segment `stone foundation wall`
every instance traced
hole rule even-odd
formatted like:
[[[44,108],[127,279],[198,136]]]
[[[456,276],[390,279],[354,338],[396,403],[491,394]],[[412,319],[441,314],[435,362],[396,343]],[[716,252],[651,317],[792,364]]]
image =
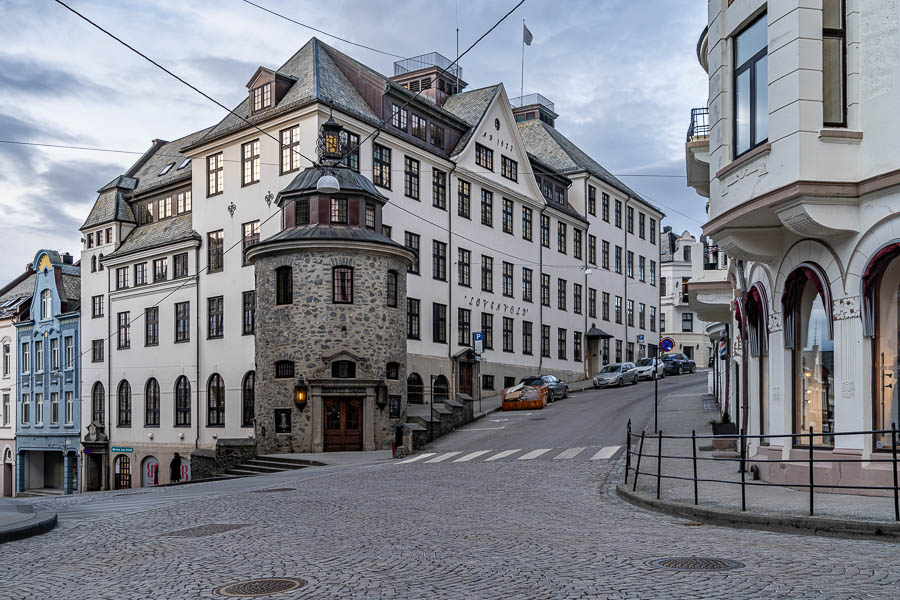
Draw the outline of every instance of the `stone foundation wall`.
[[[190,456],[191,470],[191,479],[199,479],[212,477],[240,464],[256,457],[257,453],[257,441],[253,439],[238,438],[236,439],[218,439],[215,450],[202,448],[193,451]]]

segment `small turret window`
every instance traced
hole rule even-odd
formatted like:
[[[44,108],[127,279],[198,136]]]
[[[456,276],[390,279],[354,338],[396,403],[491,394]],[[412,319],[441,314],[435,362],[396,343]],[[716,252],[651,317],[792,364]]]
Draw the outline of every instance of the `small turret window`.
[[[271,107],[272,102],[271,95],[271,84],[267,83],[252,90],[253,110],[254,112]]]
[[[333,303],[338,304],[353,304],[353,271],[352,267],[340,266],[333,269]]]
[[[282,266],[275,269],[276,283],[276,305],[282,305],[292,304],[293,300],[292,268],[289,266]]]

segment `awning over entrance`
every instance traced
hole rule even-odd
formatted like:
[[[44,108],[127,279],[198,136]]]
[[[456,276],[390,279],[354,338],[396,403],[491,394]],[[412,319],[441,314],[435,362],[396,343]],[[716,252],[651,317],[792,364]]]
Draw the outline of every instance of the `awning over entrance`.
[[[586,338],[610,339],[615,337],[594,326],[592,326],[585,335]]]

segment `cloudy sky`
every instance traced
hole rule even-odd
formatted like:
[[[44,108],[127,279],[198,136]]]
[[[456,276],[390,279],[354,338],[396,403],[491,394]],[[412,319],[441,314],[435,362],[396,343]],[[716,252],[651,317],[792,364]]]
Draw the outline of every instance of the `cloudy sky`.
[[[706,3],[699,0],[529,0],[461,60],[464,76],[472,89],[503,81],[510,97],[519,96],[522,18],[535,37],[525,56],[525,93],[540,92],[553,101],[560,116],[556,127],[624,181],[662,207],[672,228],[698,231],[704,219],[704,200],[684,186],[684,137],[692,107],[705,105],[707,82],[694,54],[697,39],[705,23]],[[53,0],[0,0],[0,131],[1,140],[84,146],[143,152],[154,138],[173,139],[217,122],[225,112],[77,18]],[[205,1],[195,0],[66,0],[70,5],[225,104],[236,105],[246,94],[245,83],[259,65],[277,68],[313,35],[313,31],[282,20],[240,0]],[[46,148],[0,143],[0,286],[21,272],[39,247],[80,253],[79,230],[100,188],[136,160],[133,154]],[[397,55],[412,56],[432,51],[454,57],[458,22],[461,48],[466,48],[516,2],[512,0],[428,0],[255,0],[258,4],[335,35]],[[324,41],[385,74],[393,73],[393,58],[316,33]],[[624,177],[637,174],[674,175],[679,177]]]

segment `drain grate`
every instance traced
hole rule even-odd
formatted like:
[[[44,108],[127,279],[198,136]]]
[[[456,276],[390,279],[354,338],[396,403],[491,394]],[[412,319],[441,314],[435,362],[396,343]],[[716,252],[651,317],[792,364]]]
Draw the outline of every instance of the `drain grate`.
[[[292,591],[304,586],[308,583],[302,579],[294,578],[264,578],[229,584],[215,589],[214,593],[221,596],[228,597],[262,597]]]
[[[648,566],[670,570],[685,571],[722,571],[745,567],[743,563],[729,559],[694,557],[671,557],[668,558],[655,559],[644,562]]]
[[[536,417],[528,419],[531,421],[540,421],[547,420],[547,418],[537,417]]]
[[[191,538],[204,537],[226,532],[246,527],[251,524],[207,524],[167,533],[159,535],[162,537],[176,537]]]
[[[295,491],[297,488],[284,487],[286,488],[273,488],[257,490],[251,490],[251,493],[275,493],[280,492]]]
[[[687,521],[689,522],[679,522],[678,524],[683,526],[694,527],[699,527],[704,525],[704,523],[700,522],[693,522]]]

